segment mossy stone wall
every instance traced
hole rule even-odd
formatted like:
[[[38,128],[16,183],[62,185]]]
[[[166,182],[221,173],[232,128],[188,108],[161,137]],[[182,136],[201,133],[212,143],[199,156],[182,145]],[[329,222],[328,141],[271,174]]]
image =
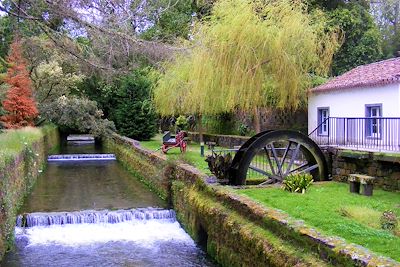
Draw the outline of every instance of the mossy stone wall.
[[[343,182],[347,182],[349,174],[356,173],[368,175],[376,178],[374,181],[374,185],[389,191],[400,191],[400,154],[395,155],[379,153],[346,150],[333,148],[331,148],[325,151],[325,154],[331,166],[331,171],[333,180]]]
[[[117,159],[130,168],[152,188],[162,193],[177,213],[177,218],[189,234],[222,266],[325,266],[329,265],[346,266],[398,266],[399,264],[391,259],[378,256],[366,249],[353,244],[348,244],[342,238],[326,236],[316,230],[305,225],[303,221],[295,220],[285,213],[281,211],[262,206],[246,197],[238,195],[228,187],[224,187],[217,184],[209,184],[206,176],[190,165],[168,162],[163,155],[141,148],[139,142],[113,134],[107,141],[107,145],[117,153]]]
[[[17,211],[22,204],[24,198],[29,192],[32,187],[35,183],[37,178],[45,167],[48,151],[58,146],[59,142],[59,136],[57,128],[53,127],[43,129],[43,136],[38,140],[25,146],[23,150],[16,156],[8,160],[4,167],[0,168],[0,261],[6,251],[12,247],[14,235],[13,235],[16,222]]]

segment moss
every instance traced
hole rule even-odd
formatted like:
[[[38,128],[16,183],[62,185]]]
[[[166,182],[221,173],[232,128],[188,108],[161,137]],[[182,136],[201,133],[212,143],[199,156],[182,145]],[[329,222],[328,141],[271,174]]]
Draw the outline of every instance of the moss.
[[[0,183],[0,242],[0,258],[4,255],[5,251],[13,247],[14,241],[14,231],[16,216],[18,210],[22,204],[24,199],[34,185],[39,174],[46,162],[46,155],[49,149],[58,145],[59,141],[58,132],[57,128],[53,126],[47,126],[39,130],[39,134],[35,138],[27,139],[22,138],[23,145],[13,147],[19,148],[12,153],[0,168],[0,172],[2,176]],[[11,133],[17,135],[24,135],[23,129],[21,133],[17,131]]]
[[[133,164],[137,164],[144,177],[160,188],[171,194],[172,204],[177,213],[177,217],[185,229],[194,239],[207,248],[209,254],[223,266],[322,266],[332,263],[336,265],[367,265],[371,259],[358,247],[351,246],[341,239],[323,235],[314,229],[306,226],[303,221],[294,219],[284,212],[275,209],[262,206],[250,200],[246,197],[237,195],[228,187],[207,184],[205,176],[190,166],[173,162],[166,162],[163,158],[136,146],[132,140],[120,138],[112,142],[122,145],[136,156]],[[329,262],[323,262],[321,258]],[[375,255],[370,255],[374,259]],[[388,262],[386,258],[383,262]]]
[[[374,153],[373,156],[373,160],[379,161],[383,161],[395,163],[400,163],[400,153]]]
[[[359,151],[347,150],[343,150],[339,152],[339,156],[343,157],[359,159],[365,159],[369,158],[370,153],[368,152]]]
[[[223,266],[301,266],[305,265],[310,266],[322,266],[326,264],[318,260],[316,256],[308,252],[293,246],[289,243],[283,241],[268,230],[257,225],[213,199],[207,193],[199,192],[195,185],[189,188],[183,182],[174,182],[172,189],[174,192],[174,204],[178,217],[189,230],[188,231],[195,240],[199,240],[198,232],[200,224],[208,232],[207,252],[211,255]],[[186,205],[190,202],[190,206]]]

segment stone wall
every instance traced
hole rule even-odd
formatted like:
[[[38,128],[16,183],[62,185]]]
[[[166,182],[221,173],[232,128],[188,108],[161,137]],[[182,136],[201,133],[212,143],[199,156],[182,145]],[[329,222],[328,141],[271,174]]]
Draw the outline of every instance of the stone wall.
[[[332,179],[336,181],[347,182],[348,175],[352,173],[366,174],[378,178],[374,181],[374,185],[386,190],[393,191],[400,191],[400,155],[368,152],[347,150],[332,148],[327,149],[329,150],[325,150],[325,154],[331,167]]]
[[[222,266],[325,266],[329,265],[348,266],[398,266],[398,263],[388,258],[378,256],[362,247],[347,243],[341,238],[327,236],[305,225],[303,221],[293,219],[284,212],[263,206],[246,197],[238,195],[227,187],[208,183],[208,177],[189,165],[167,160],[163,155],[141,148],[138,142],[113,134],[106,142],[109,149],[114,150],[117,154],[117,159],[127,166],[151,187],[164,196],[177,213],[177,218],[189,234]]]
[[[307,134],[308,121],[307,114],[307,110],[288,111],[272,109],[262,108],[258,110],[259,114],[261,131],[272,130],[293,130],[300,131]],[[235,116],[236,119],[249,126],[253,129],[254,122],[253,121],[254,117],[253,114],[246,112],[237,112]]]
[[[206,134],[208,133],[204,134],[203,133],[203,138],[204,142],[210,142],[208,141],[215,142],[219,146],[230,148],[232,148],[236,146],[240,146],[247,141],[251,137],[228,135]],[[199,134],[196,132],[190,132],[189,131],[188,136],[192,141],[198,142],[200,141]]]
[[[16,218],[17,212],[22,203],[25,196],[27,195],[45,166],[47,153],[51,149],[57,147],[59,143],[59,137],[57,128],[53,127],[47,127],[42,130],[43,135],[38,140],[26,145],[23,150],[18,153],[15,157],[7,159],[4,166],[0,167],[0,261],[7,249],[10,249],[13,243],[13,235],[16,222]]]

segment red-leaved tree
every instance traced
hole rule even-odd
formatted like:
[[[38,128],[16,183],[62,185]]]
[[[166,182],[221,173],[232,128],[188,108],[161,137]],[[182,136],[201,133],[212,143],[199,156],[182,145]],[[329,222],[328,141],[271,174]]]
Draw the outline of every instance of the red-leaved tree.
[[[22,49],[20,41],[17,38],[10,46],[11,51],[7,59],[10,66],[4,81],[10,86],[5,99],[2,103],[4,111],[7,113],[0,118],[6,128],[20,128],[26,126],[34,126],[33,120],[38,116],[38,111],[35,100],[33,99],[31,85],[31,80],[28,73],[25,60],[22,54]]]

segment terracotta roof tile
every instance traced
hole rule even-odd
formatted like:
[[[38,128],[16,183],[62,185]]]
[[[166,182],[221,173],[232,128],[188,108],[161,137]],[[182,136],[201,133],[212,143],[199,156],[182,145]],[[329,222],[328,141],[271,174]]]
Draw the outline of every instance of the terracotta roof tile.
[[[310,90],[310,92],[321,92],[344,89],[360,87],[369,87],[378,85],[382,85],[400,82],[400,57],[395,58],[357,67],[343,74],[332,79],[326,83]]]

